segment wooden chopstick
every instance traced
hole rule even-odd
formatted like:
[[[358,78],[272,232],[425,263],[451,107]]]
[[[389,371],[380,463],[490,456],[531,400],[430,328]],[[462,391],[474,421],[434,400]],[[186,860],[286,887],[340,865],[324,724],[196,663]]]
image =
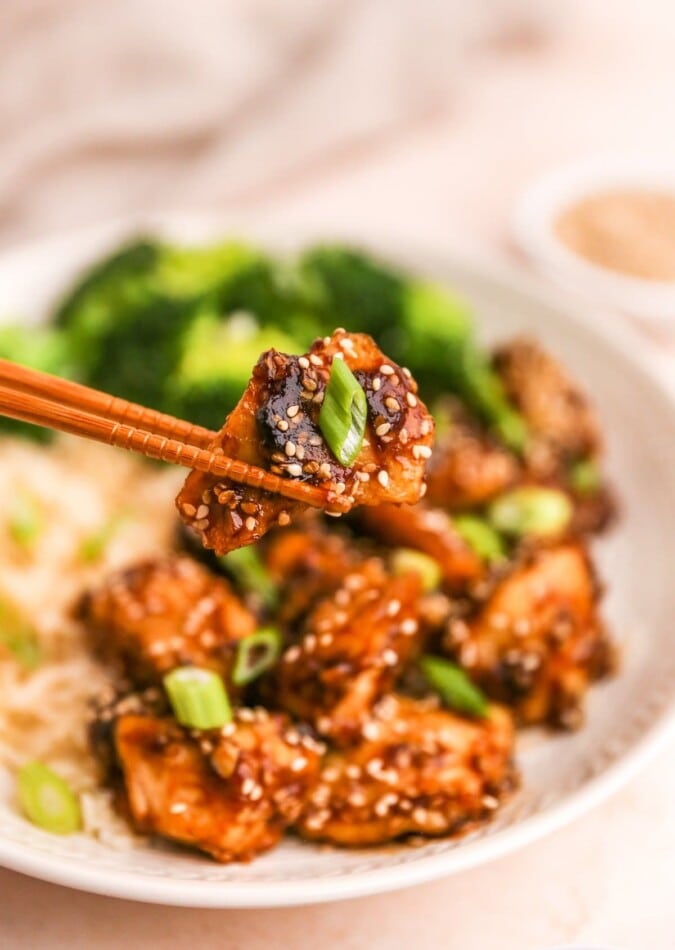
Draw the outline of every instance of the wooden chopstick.
[[[344,498],[318,486],[283,478],[246,462],[225,456],[221,449],[209,447],[216,435],[209,430],[81,385],[0,359],[0,415],[64,432],[139,453],[147,457],[183,466],[289,498],[311,506],[336,511],[346,510],[349,506]]]
[[[41,397],[61,404],[75,407],[109,419],[130,424],[142,429],[203,448],[207,448],[217,437],[216,432],[126,400],[104,393],[81,384],[23,366],[0,358],[0,386]]]

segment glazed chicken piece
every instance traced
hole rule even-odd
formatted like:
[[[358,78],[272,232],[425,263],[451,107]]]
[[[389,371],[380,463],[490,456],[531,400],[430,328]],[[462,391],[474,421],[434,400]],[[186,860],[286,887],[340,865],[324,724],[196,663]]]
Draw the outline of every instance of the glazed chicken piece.
[[[256,627],[256,620],[232,591],[227,581],[211,574],[206,568],[187,557],[168,557],[143,562],[113,575],[100,587],[86,594],[79,605],[78,613],[98,654],[139,687],[160,683],[163,675],[177,666],[191,664],[216,670],[228,681],[228,688],[233,689],[229,676],[233,665],[238,641],[253,633]]]
[[[334,594],[318,603],[307,618],[302,638],[286,650],[279,664],[276,697],[281,706],[299,719],[311,722],[320,734],[340,743],[351,741],[370,714],[373,704],[391,688],[404,666],[420,649],[420,627],[417,615],[421,584],[419,576],[412,573],[396,577],[388,576],[380,560],[372,557],[346,576],[343,583]]]
[[[374,509],[363,508],[354,516],[357,524],[363,531],[387,546],[412,548],[422,552],[434,559],[440,566],[444,583],[451,589],[462,589],[469,583],[480,579],[485,573],[484,564],[454,528],[451,517],[444,511],[422,503],[412,506],[384,506]]]
[[[465,719],[428,701],[409,699],[393,694],[380,701],[363,729],[361,741],[345,750],[329,752],[296,828],[303,837],[348,846],[383,844],[409,834],[436,836],[458,834],[491,817],[501,802],[515,786],[515,774],[512,764],[514,733],[510,714],[501,707],[491,706],[485,720]]]
[[[519,339],[499,349],[495,357],[495,365],[509,397],[524,416],[533,438],[527,461],[530,468],[537,477],[551,477],[563,471],[567,464],[579,458],[596,456],[601,448],[599,428],[594,414],[585,396],[556,360],[531,339]]]
[[[333,593],[342,583],[346,575],[364,560],[364,555],[341,534],[327,531],[319,522],[296,529],[291,528],[271,533],[266,540],[262,554],[266,569],[279,588],[279,607],[274,619],[284,628],[293,628],[303,619],[316,601]]]
[[[519,722],[526,724],[547,722],[558,727],[575,728],[581,724],[583,697],[590,683],[611,670],[612,648],[598,613],[599,590],[586,552],[579,543],[566,543],[556,547],[533,550],[500,581],[487,601],[474,617],[467,620],[457,619],[450,623],[444,642],[445,649],[490,696],[511,706]]]
[[[425,464],[431,453],[434,422],[417,395],[417,385],[408,372],[386,359],[370,337],[338,330],[331,336],[315,342],[307,356],[296,357],[269,350],[260,357],[246,391],[211,448],[280,476],[327,488],[327,504],[340,497],[345,505],[415,502],[422,495]],[[284,526],[307,507],[302,503],[198,472],[190,473],[176,501],[182,519],[198,533],[204,546],[222,554],[257,540],[275,525]],[[319,423],[319,415],[334,358],[342,358],[366,393],[367,421],[364,443],[353,464],[347,467],[340,464],[324,439]]]
[[[220,862],[247,861],[277,844],[285,828],[297,819],[311,784],[317,779],[322,746],[290,725],[285,716],[241,708],[234,722],[218,730],[193,735],[168,718],[139,713],[123,713],[112,720],[109,730],[119,773],[121,802],[137,832],[162,836],[207,852]]]
[[[519,477],[519,466],[516,458],[468,418],[463,411],[454,405],[448,407],[451,417],[449,428],[437,441],[427,471],[427,493],[425,497],[428,503],[451,511],[456,511],[484,505],[494,497],[514,484]]]

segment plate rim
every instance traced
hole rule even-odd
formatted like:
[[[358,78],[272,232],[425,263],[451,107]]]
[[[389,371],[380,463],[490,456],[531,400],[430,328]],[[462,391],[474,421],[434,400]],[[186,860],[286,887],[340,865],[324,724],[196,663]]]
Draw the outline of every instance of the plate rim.
[[[562,828],[609,797],[639,772],[675,732],[675,700],[666,708],[624,755],[558,802],[493,835],[467,843],[451,851],[409,862],[320,879],[243,883],[153,876],[127,869],[96,868],[79,864],[77,858],[52,855],[0,837],[0,866],[45,881],[91,893],[149,903],[198,908],[266,908],[300,906],[362,897],[418,885],[496,860]],[[615,317],[610,337],[607,317],[569,293],[533,277],[498,254],[475,248],[470,251],[451,246],[444,251],[420,241],[395,240],[389,235],[372,233],[330,235],[372,247],[381,253],[429,270],[461,269],[469,278],[499,286],[556,311],[560,319],[572,325],[631,365],[646,385],[664,397],[675,420],[675,380],[666,372],[666,359],[648,349],[643,339],[626,323]],[[234,231],[273,244],[289,244],[287,230],[280,243],[278,232],[249,221],[231,221],[225,216],[166,214],[132,216],[23,244],[17,248],[0,253],[0,280],[18,256],[30,260],[71,244],[82,249],[86,239],[113,240],[140,227],[182,232],[185,226],[207,233]],[[290,244],[299,245],[315,239],[328,230],[315,227],[293,229]],[[596,314],[595,323],[583,316],[591,311]]]

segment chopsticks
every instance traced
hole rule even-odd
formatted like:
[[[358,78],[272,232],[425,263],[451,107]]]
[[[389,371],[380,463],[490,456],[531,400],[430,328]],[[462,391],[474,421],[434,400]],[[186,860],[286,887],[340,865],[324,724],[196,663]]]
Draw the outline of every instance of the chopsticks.
[[[218,434],[189,422],[64,379],[0,359],[0,415],[126,449],[148,457],[197,470],[285,497],[315,507],[336,511],[346,510],[348,506],[344,498],[327,489],[279,476],[243,461],[226,456],[220,448],[210,448]]]

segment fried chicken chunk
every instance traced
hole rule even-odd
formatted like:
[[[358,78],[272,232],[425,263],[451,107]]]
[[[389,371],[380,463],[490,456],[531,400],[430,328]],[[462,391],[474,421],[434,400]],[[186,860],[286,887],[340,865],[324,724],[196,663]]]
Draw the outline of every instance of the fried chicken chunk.
[[[467,583],[479,579],[484,573],[484,564],[454,528],[450,515],[437,508],[431,508],[423,502],[413,506],[384,506],[374,509],[362,508],[355,516],[357,523],[361,529],[387,546],[412,548],[427,554],[439,564],[444,582],[452,589],[465,587]]]
[[[437,440],[427,471],[427,493],[425,497],[428,503],[452,511],[456,511],[483,505],[516,482],[519,474],[519,467],[515,457],[468,419],[464,413],[453,406],[451,420],[448,430]]]
[[[421,583],[417,574],[405,574],[397,578],[387,575],[380,560],[373,557],[345,577],[344,582],[333,595],[319,602],[307,618],[302,639],[288,648],[283,655],[279,666],[277,699],[284,708],[299,718],[313,723],[320,734],[331,737],[336,742],[350,741],[358,732],[377,699],[390,689],[406,663],[420,647],[420,629],[417,614]]]
[[[428,702],[391,695],[381,700],[364,726],[361,741],[345,750],[329,752],[296,828],[303,837],[348,846],[377,845],[411,833],[433,836],[457,834],[490,817],[516,783],[512,760],[514,734],[510,713],[494,705],[484,720],[468,720]]]
[[[211,448],[286,478],[326,487],[328,503],[340,496],[347,505],[414,502],[421,496],[426,459],[430,457],[434,422],[417,395],[417,385],[408,372],[387,360],[369,336],[337,330],[332,336],[316,341],[308,354],[297,358],[270,349],[259,358],[248,386]],[[200,534],[203,545],[221,554],[259,539],[274,525],[285,525],[306,507],[300,502],[290,502],[284,497],[194,471],[189,475],[176,501],[183,520]],[[334,358],[343,358],[367,395],[367,424],[363,445],[352,466],[340,465],[327,444],[319,426],[319,415]]]
[[[309,787],[318,774],[321,747],[309,737],[301,737],[283,715],[269,715],[262,710],[239,709],[235,722],[216,732],[203,733],[196,739],[171,719],[136,713],[121,714],[112,725],[114,752],[122,777],[124,804],[137,831],[156,834],[205,851],[221,862],[246,861],[277,844],[285,828],[298,818]]]
[[[100,587],[86,594],[79,605],[78,612],[99,655],[115,666],[139,687],[160,682],[163,674],[180,665],[192,664],[216,670],[228,680],[235,656],[238,641],[252,633],[256,626],[255,618],[234,594],[226,580],[211,574],[206,568],[187,557],[169,557],[157,560],[148,560],[115,574]]]
[[[597,609],[599,593],[587,554],[580,544],[568,543],[532,551],[503,579],[473,619],[451,621],[445,640],[446,649],[491,697],[511,705],[522,724],[546,722],[560,727],[573,728],[581,723],[583,697],[591,681],[605,674],[611,668],[612,650]]]
[[[292,627],[302,620],[316,601],[333,593],[342,583],[344,577],[364,559],[364,554],[341,534],[327,531],[319,522],[301,528],[291,528],[269,534],[262,555],[266,567],[279,589],[279,606],[276,616],[277,622],[283,627]]]
[[[519,339],[499,349],[495,357],[495,364],[510,398],[525,417],[533,437],[533,445],[528,454],[529,465],[539,477],[555,475],[571,461],[584,457],[597,455],[601,446],[599,428],[594,414],[585,396],[556,360],[531,339]]]

